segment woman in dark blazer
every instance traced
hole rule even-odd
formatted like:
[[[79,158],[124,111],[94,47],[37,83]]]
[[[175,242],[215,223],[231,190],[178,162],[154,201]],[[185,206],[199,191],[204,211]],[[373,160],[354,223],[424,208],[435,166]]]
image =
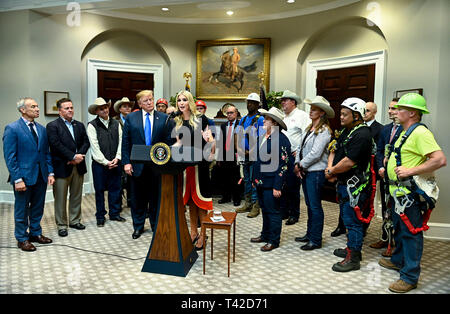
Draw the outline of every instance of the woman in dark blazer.
[[[252,183],[257,187],[258,200],[262,210],[263,220],[263,225],[260,237],[250,239],[254,243],[267,243],[260,249],[263,251],[271,251],[279,246],[281,234],[282,222],[279,202],[282,188],[286,181],[286,175],[288,171],[293,171],[294,160],[291,156],[291,144],[289,140],[280,129],[288,129],[283,121],[284,115],[280,109],[273,107],[268,111],[259,108],[259,112],[264,116],[264,123],[265,135],[260,136],[257,147],[257,159],[254,164],[254,169]]]
[[[208,210],[212,210],[213,208],[211,193],[211,184],[209,174],[209,164],[212,159],[215,152],[215,141],[208,126],[208,119],[203,115],[199,115],[192,94],[188,91],[182,91],[177,94],[176,101],[177,111],[182,113],[174,118],[175,126],[175,130],[177,134],[177,145],[194,146],[197,142],[200,143],[201,136],[201,146],[202,150],[207,144],[211,145],[208,160],[203,158],[198,165],[188,167],[184,173],[183,200],[184,205],[189,205],[191,236],[193,243],[196,243],[196,249],[199,250],[203,249],[203,234],[198,234],[198,220],[202,221],[206,215]],[[183,139],[182,135],[191,136],[187,139]]]

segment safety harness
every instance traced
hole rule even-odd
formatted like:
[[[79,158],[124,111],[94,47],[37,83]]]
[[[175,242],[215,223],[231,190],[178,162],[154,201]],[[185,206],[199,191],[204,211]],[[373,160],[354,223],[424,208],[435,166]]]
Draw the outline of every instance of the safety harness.
[[[393,197],[395,204],[395,211],[400,217],[412,234],[416,234],[423,231],[427,231],[429,227],[427,223],[430,217],[431,213],[435,206],[435,200],[427,195],[424,190],[420,188],[412,177],[409,177],[405,179],[396,181],[392,180],[389,180],[389,184],[394,185],[398,188],[394,189]],[[420,197],[423,198],[428,206],[423,216],[423,220],[422,227],[414,228],[409,219],[404,212],[407,207],[411,206],[414,202],[414,200],[420,201]],[[422,125],[426,127],[423,123],[416,123],[411,126],[408,129],[402,137],[399,146],[394,148],[394,145],[391,145],[389,155],[393,152],[395,153],[396,165],[398,167],[402,165],[401,156],[401,148],[411,134],[418,126]],[[404,199],[399,199],[396,194],[401,191],[404,195]],[[412,196],[407,194],[405,188],[406,188],[411,192]]]
[[[366,169],[362,174],[362,179],[358,178],[355,174],[346,183],[350,206],[353,208],[358,219],[362,222],[368,224],[373,217],[375,212],[373,202],[375,197],[376,189],[376,176],[374,168],[374,161],[376,150],[376,146],[372,138],[372,150],[369,163]],[[371,185],[371,194],[368,200],[370,208],[369,215],[365,218],[362,216],[362,212],[358,204],[361,193],[370,183]],[[345,146],[347,142],[351,139],[353,133],[357,130],[362,127],[369,127],[365,124],[360,124],[353,128],[347,137],[344,141],[342,145],[346,151]],[[357,166],[355,164],[354,168]]]

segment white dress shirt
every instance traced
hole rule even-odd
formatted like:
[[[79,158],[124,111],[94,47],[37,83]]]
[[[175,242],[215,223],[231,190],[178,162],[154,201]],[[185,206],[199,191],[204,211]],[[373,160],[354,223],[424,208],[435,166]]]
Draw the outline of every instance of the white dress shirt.
[[[302,136],[309,124],[311,124],[311,120],[306,112],[295,107],[283,120],[287,127],[287,131],[283,130],[282,132],[286,135],[291,143],[291,152],[297,151],[301,144],[301,140]]]

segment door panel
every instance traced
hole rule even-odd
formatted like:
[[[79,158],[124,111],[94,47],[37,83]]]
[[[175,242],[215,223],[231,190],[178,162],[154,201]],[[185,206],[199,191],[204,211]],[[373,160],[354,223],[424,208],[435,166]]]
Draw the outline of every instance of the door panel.
[[[136,95],[139,91],[146,89],[153,90],[154,86],[154,81],[153,74],[109,71],[98,70],[98,97],[103,97],[106,101],[111,100],[112,104],[124,97],[128,97],[131,101],[135,101],[135,104],[133,110],[139,108],[136,102]],[[112,107],[109,115],[114,116],[117,114]]]

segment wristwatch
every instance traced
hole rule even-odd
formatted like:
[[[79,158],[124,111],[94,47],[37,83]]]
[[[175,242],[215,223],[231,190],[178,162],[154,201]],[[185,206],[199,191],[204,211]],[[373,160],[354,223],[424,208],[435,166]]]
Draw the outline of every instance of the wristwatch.
[[[329,175],[333,174],[332,173],[332,172],[329,168],[327,171],[328,176]]]

